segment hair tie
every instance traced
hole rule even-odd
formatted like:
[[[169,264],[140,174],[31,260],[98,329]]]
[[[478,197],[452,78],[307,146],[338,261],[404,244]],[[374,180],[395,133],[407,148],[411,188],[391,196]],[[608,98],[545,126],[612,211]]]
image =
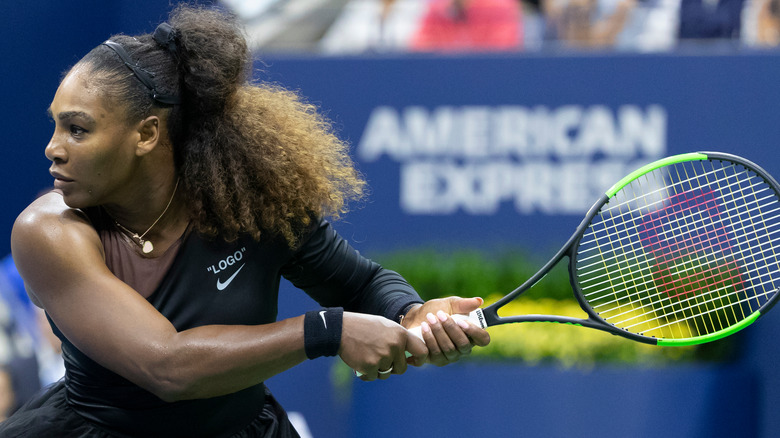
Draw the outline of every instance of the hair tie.
[[[177,53],[177,45],[176,40],[178,37],[178,33],[172,26],[167,23],[163,22],[154,30],[153,37],[154,41],[174,55]]]

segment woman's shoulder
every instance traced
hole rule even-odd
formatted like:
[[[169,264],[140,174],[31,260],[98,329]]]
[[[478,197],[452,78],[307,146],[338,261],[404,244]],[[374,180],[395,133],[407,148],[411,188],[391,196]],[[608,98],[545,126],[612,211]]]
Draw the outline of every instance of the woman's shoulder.
[[[21,212],[14,223],[11,236],[12,251],[31,247],[37,250],[45,250],[56,251],[58,247],[77,249],[82,244],[93,244],[98,236],[88,217],[84,211],[68,207],[65,203],[61,194],[53,191],[40,196]]]
[[[61,194],[53,190],[38,197],[19,214],[14,224],[14,230],[35,231],[44,231],[43,226],[59,228],[64,226],[80,224],[80,223],[89,224],[89,221],[86,215],[82,210],[72,208],[66,205]]]
[[[84,212],[67,206],[59,193],[49,192],[39,197],[20,213],[14,224],[11,235],[11,246],[14,262],[25,281],[26,288],[36,305],[40,305],[37,295],[40,291],[53,290],[65,273],[78,271],[83,263],[88,263],[103,257],[103,252],[98,235]]]

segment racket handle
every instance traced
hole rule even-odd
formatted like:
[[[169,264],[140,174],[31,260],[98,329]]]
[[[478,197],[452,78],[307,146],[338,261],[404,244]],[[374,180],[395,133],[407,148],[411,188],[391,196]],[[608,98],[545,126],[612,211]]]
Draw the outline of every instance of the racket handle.
[[[474,311],[470,312],[469,315],[455,314],[450,315],[454,321],[467,321],[483,329],[487,327],[482,310],[479,308]],[[408,331],[422,340],[422,331],[421,326],[410,328]],[[363,375],[360,371],[354,370],[355,374],[358,378]],[[407,358],[413,355],[407,350],[405,353]]]
[[[483,313],[481,308],[479,308],[466,315],[458,314],[454,314],[450,315],[453,320],[457,322],[460,321],[467,321],[483,329],[487,327],[484,321],[485,321]],[[421,326],[417,326],[408,330],[410,332],[422,340],[422,330]],[[411,356],[407,351],[407,357]]]

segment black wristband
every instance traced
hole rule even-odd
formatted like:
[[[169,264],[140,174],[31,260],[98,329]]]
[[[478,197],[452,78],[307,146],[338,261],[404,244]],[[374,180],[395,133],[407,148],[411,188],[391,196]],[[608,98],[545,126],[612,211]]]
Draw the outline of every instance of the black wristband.
[[[306,313],[304,319],[304,346],[306,355],[309,359],[313,359],[323,356],[333,356],[337,355],[340,347],[342,333],[343,317],[343,308],[337,307],[335,308],[327,308],[317,311],[311,311]]]

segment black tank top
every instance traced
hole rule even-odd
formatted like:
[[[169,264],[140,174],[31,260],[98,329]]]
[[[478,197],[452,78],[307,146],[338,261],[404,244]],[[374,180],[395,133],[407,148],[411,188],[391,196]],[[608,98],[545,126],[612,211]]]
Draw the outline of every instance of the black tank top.
[[[267,232],[258,243],[247,235],[233,242],[207,239],[195,232],[189,233],[181,244],[169,270],[148,301],[180,331],[203,325],[218,324],[256,325],[275,322],[280,281],[282,274],[324,306],[343,306],[347,310],[378,314],[395,319],[411,304],[421,301],[415,291],[398,275],[361,256],[342,239],[326,221],[314,225],[307,241],[295,252],[291,251],[284,240],[269,237]],[[229,395],[205,399],[166,402],[93,361],[74,346],[50,320],[55,333],[62,340],[69,405],[81,415],[111,433],[122,436],[168,437],[229,436],[245,427],[262,411],[265,398],[265,385],[260,384]]]

